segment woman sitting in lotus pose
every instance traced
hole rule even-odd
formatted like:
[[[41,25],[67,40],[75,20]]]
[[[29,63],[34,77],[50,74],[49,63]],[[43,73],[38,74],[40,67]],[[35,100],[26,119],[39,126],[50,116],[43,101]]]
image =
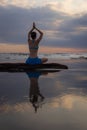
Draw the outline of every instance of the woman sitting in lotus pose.
[[[41,64],[45,62],[47,62],[48,59],[46,58],[41,58],[43,59],[38,58],[38,54],[39,44],[43,36],[43,32],[42,32],[37,28],[36,27],[34,22],[33,25],[33,26],[31,30],[29,31],[28,36],[28,40],[29,50],[30,52],[29,57],[26,61],[26,64]],[[37,34],[34,30],[38,31],[40,35],[38,39],[37,37]]]

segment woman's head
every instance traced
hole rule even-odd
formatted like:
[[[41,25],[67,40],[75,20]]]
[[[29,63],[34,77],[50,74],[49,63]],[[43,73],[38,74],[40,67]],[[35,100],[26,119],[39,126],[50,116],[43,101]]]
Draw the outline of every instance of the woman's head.
[[[34,39],[36,39],[36,32],[33,31],[31,34],[31,38]]]

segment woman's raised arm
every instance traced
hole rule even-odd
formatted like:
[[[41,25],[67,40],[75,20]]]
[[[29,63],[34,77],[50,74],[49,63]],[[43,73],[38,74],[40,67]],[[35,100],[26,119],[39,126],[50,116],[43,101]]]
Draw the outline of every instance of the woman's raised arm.
[[[28,40],[30,40],[30,35],[35,28],[34,24],[33,22],[33,27],[32,28],[28,33]]]
[[[39,43],[40,41],[41,40],[43,36],[43,32],[39,30],[39,29],[35,27],[35,28],[39,33],[40,35],[38,39],[37,39]]]
[[[38,31],[40,35],[38,39],[37,38],[38,42],[42,39],[43,35],[43,32],[38,29],[35,24],[34,22],[33,24],[33,28],[37,30]]]

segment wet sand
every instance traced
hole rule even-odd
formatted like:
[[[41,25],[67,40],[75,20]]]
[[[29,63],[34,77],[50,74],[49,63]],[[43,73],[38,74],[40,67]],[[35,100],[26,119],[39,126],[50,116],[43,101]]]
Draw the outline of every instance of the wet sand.
[[[87,77],[87,60],[83,59],[75,60],[74,59],[70,60],[54,60],[56,59],[48,61],[51,62],[55,62],[63,64],[68,65],[69,69],[67,70],[61,70],[60,72],[52,73],[8,73],[4,72],[4,73],[0,72],[0,130],[15,130],[19,129],[24,130],[30,130],[28,129],[35,130],[42,130],[46,129],[55,130],[61,129],[59,130],[87,130]]]

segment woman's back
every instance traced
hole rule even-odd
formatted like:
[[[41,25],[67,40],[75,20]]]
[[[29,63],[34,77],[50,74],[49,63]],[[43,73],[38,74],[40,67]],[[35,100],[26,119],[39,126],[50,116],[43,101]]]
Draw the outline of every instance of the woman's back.
[[[30,40],[28,41],[30,54],[28,55],[33,58],[34,58],[38,56],[38,51],[39,47],[38,44],[39,44],[37,40]]]

